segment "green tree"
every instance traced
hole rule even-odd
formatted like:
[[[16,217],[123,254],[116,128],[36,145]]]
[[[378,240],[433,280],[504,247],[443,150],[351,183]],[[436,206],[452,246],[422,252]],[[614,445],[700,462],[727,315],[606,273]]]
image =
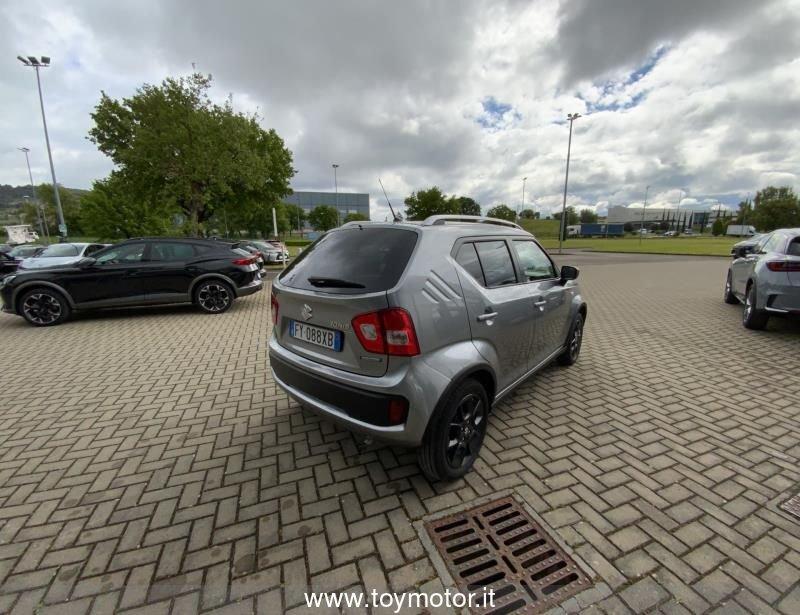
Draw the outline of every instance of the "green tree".
[[[140,200],[132,196],[120,174],[113,171],[109,178],[94,182],[92,189],[81,198],[81,219],[84,232],[100,239],[115,239],[142,236],[154,236],[166,234],[172,226],[172,220],[177,210],[165,205],[160,201],[149,202]]]
[[[633,232],[634,228],[632,223],[630,222],[625,222],[623,226],[624,233],[625,232]]]
[[[588,208],[580,209],[579,218],[580,223],[596,223],[598,220],[598,215],[593,211]]]
[[[566,206],[566,215],[567,225],[574,225],[579,223],[579,216],[574,207],[572,206]],[[559,211],[552,214],[553,219],[561,220],[561,212]]]
[[[742,224],[747,223],[752,224],[753,219],[752,212],[752,202],[748,200],[742,201],[738,204],[738,211],[735,220],[731,223],[738,224]]]
[[[178,207],[187,221],[188,231],[195,235],[201,234],[217,209],[224,209],[228,217],[238,207],[259,204],[266,209],[278,204],[290,191],[289,181],[294,173],[291,154],[274,130],[266,131],[259,126],[259,116],[234,112],[230,99],[221,105],[212,102],[209,96],[211,77],[196,73],[186,78],[168,78],[159,86],[145,84],[130,98],[115,100],[102,93],[100,101],[91,115],[94,124],[88,136],[114,163],[118,172],[132,191],[131,197],[146,202],[158,201]]]
[[[336,227],[338,224],[338,213],[335,207],[329,206],[321,205],[312,209],[308,216],[308,221],[315,230],[322,231],[326,231]]]
[[[357,212],[348,213],[343,222],[369,221],[369,217]]]
[[[752,220],[752,224],[762,231],[769,231],[779,228],[789,228],[800,227],[800,202],[791,187],[779,187],[769,186],[757,192],[754,201]]]
[[[406,213],[406,219],[411,220],[423,220],[429,216],[445,214],[460,214],[459,205],[454,198],[448,199],[436,185],[426,190],[421,190],[411,194],[404,202],[407,208]]]
[[[538,218],[538,215],[531,209],[524,209],[520,214],[520,218],[525,219],[534,219]]]
[[[712,234],[715,236],[725,235],[727,227],[727,225],[723,217],[717,217],[712,226]]]
[[[457,197],[450,197],[454,202],[451,207],[456,210],[455,213],[462,215],[468,215],[481,216],[481,209],[479,204],[475,200],[470,197],[465,196]]]
[[[286,214],[289,220],[290,229],[293,230],[298,231],[302,230],[305,221],[307,217],[305,210],[301,207],[293,204],[285,204],[285,208]]]
[[[80,209],[80,201],[76,194],[69,190],[59,185],[59,194],[65,221],[70,235],[79,235],[83,234]],[[54,191],[52,184],[45,183],[36,187],[36,194],[44,210],[45,219],[52,235],[58,235],[58,225]],[[22,213],[26,223],[32,225],[38,229],[38,219],[35,204],[29,201],[23,207]]]
[[[487,215],[489,217],[497,218],[513,222],[516,220],[516,212],[505,204],[499,204],[488,210]]]

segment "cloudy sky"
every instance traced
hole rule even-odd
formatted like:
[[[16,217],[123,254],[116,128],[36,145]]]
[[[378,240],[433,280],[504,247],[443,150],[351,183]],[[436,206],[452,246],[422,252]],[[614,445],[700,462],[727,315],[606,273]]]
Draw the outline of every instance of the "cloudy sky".
[[[446,192],[473,196],[485,207],[502,202],[519,207],[523,177],[527,177],[526,204],[548,212],[561,205],[567,142],[567,112],[583,114],[575,123],[568,203],[605,209],[607,203],[627,205],[641,201],[648,184],[651,204],[674,205],[684,189],[684,206],[705,207],[718,203],[731,204],[768,183],[799,187],[800,157],[800,0],[697,0],[387,1],[171,0],[42,2],[4,2],[0,14],[0,183],[28,183],[20,146],[30,146],[35,181],[50,181],[33,72],[16,61],[16,55],[50,55],[53,63],[42,75],[57,174],[63,186],[86,188],[109,172],[111,163],[86,140],[91,111],[102,89],[115,98],[131,95],[137,86],[196,69],[215,77],[214,95],[221,100],[231,93],[237,109],[261,114],[263,126],[276,128],[294,154],[297,190],[333,190],[332,162],[339,163],[339,190],[371,193],[374,218],[382,219],[387,210],[376,179],[380,176],[396,205],[413,190],[436,184]]]

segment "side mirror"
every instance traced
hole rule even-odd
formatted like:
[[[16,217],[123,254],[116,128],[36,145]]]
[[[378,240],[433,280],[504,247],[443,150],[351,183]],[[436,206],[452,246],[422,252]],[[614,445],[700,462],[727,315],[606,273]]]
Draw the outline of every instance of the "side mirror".
[[[80,259],[77,264],[79,268],[83,269],[84,268],[88,268],[95,265],[97,261],[92,257],[85,257]]]
[[[579,275],[579,270],[573,266],[565,265],[561,267],[560,274],[560,279],[562,284],[568,281],[577,279]]]

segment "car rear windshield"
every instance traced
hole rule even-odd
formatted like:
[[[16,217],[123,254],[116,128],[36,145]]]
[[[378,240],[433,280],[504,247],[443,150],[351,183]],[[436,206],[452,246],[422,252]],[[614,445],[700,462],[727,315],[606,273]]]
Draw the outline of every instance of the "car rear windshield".
[[[417,232],[396,228],[372,228],[364,226],[337,230],[324,235],[300,254],[279,278],[284,285],[294,288],[319,291],[335,294],[356,294],[385,291],[396,285],[405,269],[416,244]]]

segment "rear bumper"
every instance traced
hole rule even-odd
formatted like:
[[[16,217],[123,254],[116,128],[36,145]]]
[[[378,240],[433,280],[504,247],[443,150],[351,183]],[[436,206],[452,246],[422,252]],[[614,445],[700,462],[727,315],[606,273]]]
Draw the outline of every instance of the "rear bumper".
[[[768,293],[765,308],[768,312],[782,314],[800,315],[800,286],[793,286],[777,287],[773,286]]]
[[[277,385],[306,408],[352,431],[371,436],[376,439],[403,446],[415,447],[421,444],[429,419],[439,399],[450,383],[447,378],[421,361],[411,361],[401,369],[389,372],[383,377],[371,377],[347,372],[311,361],[281,346],[272,334],[269,343],[269,354],[272,374]],[[403,425],[386,425],[387,401],[403,397],[408,403],[407,419]]]
[[[240,287],[236,289],[237,296],[240,297],[250,295],[262,290],[263,286],[263,280],[259,277],[250,283],[245,286]]]

